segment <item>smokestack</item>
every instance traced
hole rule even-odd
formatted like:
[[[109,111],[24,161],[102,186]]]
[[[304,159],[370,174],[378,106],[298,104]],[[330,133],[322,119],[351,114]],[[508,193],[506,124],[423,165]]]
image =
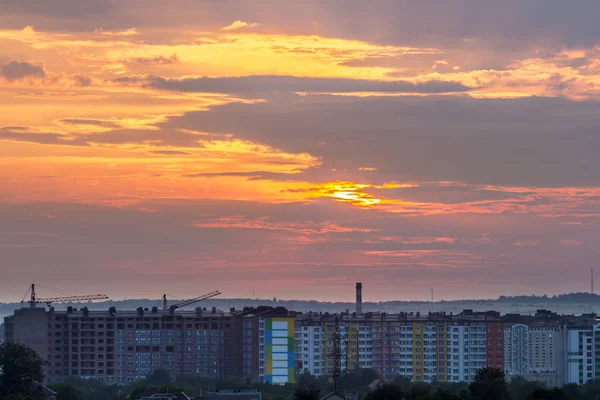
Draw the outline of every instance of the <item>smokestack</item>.
[[[591,294],[594,294],[594,270],[595,269],[591,268]]]
[[[362,283],[357,281],[356,286],[356,311],[357,315],[363,314],[362,313]]]

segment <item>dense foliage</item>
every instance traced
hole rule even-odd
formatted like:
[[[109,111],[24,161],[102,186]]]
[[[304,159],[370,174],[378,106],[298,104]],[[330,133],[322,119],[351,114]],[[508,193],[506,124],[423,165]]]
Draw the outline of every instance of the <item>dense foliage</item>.
[[[35,383],[43,381],[43,369],[44,361],[40,358],[36,352],[27,347],[20,344],[12,343],[5,343],[0,346],[0,388],[0,398],[17,400],[22,398],[24,399],[37,398],[39,394]]]
[[[373,370],[356,370],[344,376],[343,385],[346,392],[359,394],[361,400],[492,400],[496,399],[517,400],[597,400],[600,396],[600,380],[592,381],[584,385],[569,384],[559,388],[547,388],[535,382],[531,382],[519,377],[507,382],[502,371],[489,368],[479,370],[476,380],[472,384],[439,382],[430,384],[414,383],[400,376],[392,382],[386,383],[381,382],[372,389],[368,385],[378,378]],[[163,371],[157,371],[145,381],[126,386],[104,385],[98,381],[69,378],[63,383],[50,385],[59,395],[57,400],[120,400],[136,399],[147,387],[156,387],[172,393],[183,390],[188,396],[200,396],[202,392],[215,387],[240,386],[258,386],[265,400],[318,400],[331,391],[331,383],[327,377],[316,377],[307,373],[301,374],[296,385],[288,384],[284,385],[254,384],[238,380],[213,379],[196,376],[180,376],[172,382]]]
[[[346,393],[359,394],[355,399],[366,400],[597,400],[600,396],[600,380],[591,381],[584,385],[569,384],[559,388],[546,388],[539,384],[517,377],[508,382],[500,369],[484,368],[477,372],[475,381],[469,384],[439,382],[430,384],[414,383],[403,377],[398,377],[392,382],[380,382],[375,371],[368,369],[357,369],[345,375],[342,381],[342,385]],[[173,381],[165,371],[157,370],[145,380],[126,386],[108,385],[96,380],[85,380],[75,377],[69,377],[65,381],[48,386],[57,393],[57,400],[135,400],[149,387],[158,388],[163,392],[183,392],[192,397],[201,396],[204,391],[217,387],[240,386],[257,386],[262,393],[263,400],[318,400],[332,391],[329,377],[315,377],[306,372],[300,375],[297,383],[284,385],[254,384],[238,380],[216,379],[205,378],[198,376],[180,376]],[[42,380],[43,361],[29,348],[16,344],[5,344],[0,347],[0,400],[41,400],[43,396],[35,383]]]

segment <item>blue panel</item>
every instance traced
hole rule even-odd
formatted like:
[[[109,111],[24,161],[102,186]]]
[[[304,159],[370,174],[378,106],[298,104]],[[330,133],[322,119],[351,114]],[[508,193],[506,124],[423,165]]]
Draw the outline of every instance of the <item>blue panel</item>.
[[[268,383],[272,384],[273,381],[272,376],[273,375],[265,375],[265,382]]]
[[[272,331],[270,330],[266,330],[265,333],[265,344],[272,344]]]

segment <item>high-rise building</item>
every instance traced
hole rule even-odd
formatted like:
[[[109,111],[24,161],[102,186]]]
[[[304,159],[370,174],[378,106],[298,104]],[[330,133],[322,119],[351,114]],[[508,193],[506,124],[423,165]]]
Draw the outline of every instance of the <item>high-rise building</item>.
[[[566,327],[558,321],[534,321],[527,323],[519,323],[505,327],[505,358],[504,371],[509,377],[520,376],[528,380],[542,382],[549,386],[559,386],[565,383],[565,347]]]
[[[90,311],[85,308],[79,310],[71,308],[62,312],[40,308],[23,308],[15,311],[13,316],[5,318],[7,340],[27,345],[48,361],[45,373],[47,382],[59,381],[70,375],[96,379],[109,383],[123,384],[143,379],[155,369],[165,369],[173,376],[187,374],[198,374],[211,377],[242,377],[252,372],[243,367],[244,321],[253,316],[233,311],[228,313],[215,310],[209,311],[201,309],[174,312],[142,309],[134,311],[118,311],[113,308],[107,311]]]
[[[239,378],[276,384],[294,383],[304,371],[316,376],[331,375],[334,371],[334,331],[339,334],[338,360],[342,372],[362,368],[372,369],[386,382],[401,375],[415,382],[468,382],[473,380],[478,369],[488,367],[503,369],[509,379],[516,376],[543,382],[549,386],[571,383],[581,384],[600,376],[600,325],[595,315],[561,316],[542,310],[531,316],[465,310],[459,314],[433,313],[426,314],[412,313],[295,313],[280,307],[260,307],[226,312],[206,309],[163,311],[152,309],[92,311],[70,308],[66,311],[40,308],[23,308],[4,320],[5,341],[22,343],[32,348],[47,360],[46,381],[59,381],[70,375],[97,379],[109,383],[125,384],[146,378],[155,369],[166,369],[172,376],[193,374],[217,378]]]

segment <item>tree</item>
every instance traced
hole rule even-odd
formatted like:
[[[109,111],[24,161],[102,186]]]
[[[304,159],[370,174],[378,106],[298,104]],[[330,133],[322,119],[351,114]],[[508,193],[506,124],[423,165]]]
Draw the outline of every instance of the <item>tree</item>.
[[[0,346],[0,368],[3,372],[0,376],[0,398],[10,394],[27,396],[31,394],[34,388],[34,383],[43,381],[43,368],[44,362],[35,351],[28,347],[17,343],[5,343]]]
[[[568,400],[568,398],[563,390],[559,388],[548,389],[544,388],[538,388],[533,391],[529,397],[530,400]]]
[[[475,379],[469,386],[469,399],[474,400],[509,400],[510,398],[505,378],[505,374],[502,370],[494,368],[482,368],[476,371]]]
[[[320,396],[320,390],[314,386],[310,385],[304,388],[300,387],[296,388],[294,394],[294,400],[319,400]]]
[[[365,387],[372,383],[374,380],[378,379],[378,374],[372,369],[364,368],[357,368],[350,371],[343,376],[342,381],[344,388],[351,389]]]
[[[146,378],[146,382],[151,386],[159,386],[163,385],[170,384],[172,381],[171,377],[167,371],[163,369],[156,369]]]
[[[83,400],[84,398],[83,394],[80,390],[73,386],[65,383],[58,383],[50,385],[49,384],[49,388],[56,392],[57,394],[56,400]]]
[[[531,395],[536,389],[540,388],[540,384],[537,382],[529,381],[521,376],[515,376],[508,384],[509,392],[511,396],[512,400],[525,400],[529,399]]]
[[[445,389],[440,389],[431,393],[427,398],[427,400],[464,400],[462,397],[456,394],[449,390]]]
[[[139,385],[134,388],[134,390],[130,393],[131,394],[127,397],[131,400],[139,399],[144,392],[146,391],[146,387],[142,385]]]
[[[5,400],[31,400],[33,399],[29,396],[27,396],[20,394],[9,394],[2,398]]]
[[[410,389],[407,394],[407,398],[411,400],[423,400],[427,399],[432,391],[432,386],[424,383],[415,383]]]
[[[401,400],[405,397],[404,394],[398,385],[392,384],[385,384],[380,387],[372,391],[365,396],[365,400]]]
[[[595,400],[600,398],[600,379],[595,379],[589,381],[582,386],[580,386],[581,392],[581,399],[586,400]]]
[[[581,400],[581,397],[580,388],[577,384],[573,383],[571,383],[563,386],[563,390],[565,393],[566,397],[570,400]]]
[[[318,379],[314,376],[307,370],[306,370],[301,374],[299,376],[297,382],[297,386],[301,388],[307,388],[312,385],[313,386],[315,386],[318,381]]]

